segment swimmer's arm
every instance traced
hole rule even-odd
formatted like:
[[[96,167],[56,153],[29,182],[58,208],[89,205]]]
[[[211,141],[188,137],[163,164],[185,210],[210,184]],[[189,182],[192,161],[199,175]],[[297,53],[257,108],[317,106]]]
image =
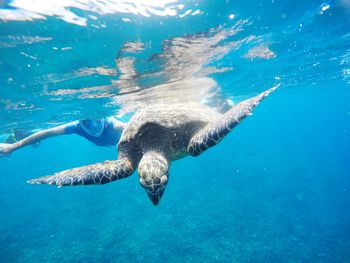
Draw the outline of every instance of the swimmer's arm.
[[[109,122],[112,122],[113,124],[114,130],[118,131],[121,134],[123,131],[126,125],[124,122],[120,121],[114,117],[111,117],[107,118],[108,123]]]
[[[0,144],[0,157],[8,155],[12,153],[12,152],[24,147],[38,142],[45,139],[56,136],[75,133],[74,130],[78,122],[77,121],[62,125],[52,128],[40,131],[29,136],[15,143],[11,144]]]

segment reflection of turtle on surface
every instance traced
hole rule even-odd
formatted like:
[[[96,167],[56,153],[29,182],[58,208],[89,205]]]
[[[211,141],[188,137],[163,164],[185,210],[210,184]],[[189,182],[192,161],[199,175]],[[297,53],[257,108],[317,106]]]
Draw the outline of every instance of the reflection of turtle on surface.
[[[60,172],[53,175],[27,181],[33,184],[52,184],[60,186],[90,184],[103,184],[130,176],[137,167],[141,185],[146,191],[153,204],[157,205],[162,196],[168,181],[168,173],[171,160],[179,159],[189,154],[193,156],[199,155],[207,149],[217,144],[226,135],[259,104],[262,99],[270,94],[277,87],[274,87],[250,99],[243,101],[224,114],[219,113],[201,104],[188,104],[156,105],[146,108],[135,114],[126,126],[118,146],[118,159],[81,167]]]

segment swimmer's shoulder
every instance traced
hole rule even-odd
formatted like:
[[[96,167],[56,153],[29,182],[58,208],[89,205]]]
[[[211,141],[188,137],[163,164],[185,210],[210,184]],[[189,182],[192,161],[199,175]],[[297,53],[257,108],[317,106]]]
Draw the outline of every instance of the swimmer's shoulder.
[[[113,116],[109,116],[111,117],[106,117],[106,121],[108,124],[113,126],[114,128],[120,130],[118,129],[122,129],[124,128],[126,124],[123,122],[119,120],[115,117]]]
[[[61,125],[61,127],[65,130],[63,131],[67,134],[78,133],[80,129],[80,125],[78,120],[76,121],[71,122]]]

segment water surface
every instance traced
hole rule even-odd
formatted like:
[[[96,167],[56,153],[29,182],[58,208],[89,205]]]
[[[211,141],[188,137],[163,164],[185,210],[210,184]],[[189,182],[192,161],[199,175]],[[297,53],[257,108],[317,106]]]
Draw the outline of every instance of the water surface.
[[[116,158],[115,147],[98,147],[77,136],[64,136],[44,141],[38,148],[28,147],[0,160],[0,262],[328,262],[349,262],[350,232],[349,208],[350,194],[349,166],[350,146],[350,6],[349,1],[305,1],[298,3],[291,1],[118,1],[14,1],[0,2],[0,128],[3,140],[12,129],[23,131],[42,129],[77,119],[115,115],[126,121],[134,111],[158,102],[171,103],[182,101],[203,103],[222,111],[229,102],[237,103],[275,85],[281,86],[220,144],[197,158],[189,157],[172,163],[168,187],[159,207],[153,207],[138,182],[137,176],[102,186],[79,187],[58,189],[50,186],[27,185],[26,180],[70,168]]]

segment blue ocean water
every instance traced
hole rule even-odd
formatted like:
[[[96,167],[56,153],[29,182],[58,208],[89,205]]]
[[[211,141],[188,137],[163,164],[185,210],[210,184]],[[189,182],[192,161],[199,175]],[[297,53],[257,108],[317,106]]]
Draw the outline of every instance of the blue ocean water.
[[[62,136],[42,141],[38,147],[26,147],[0,160],[0,262],[346,262],[350,262],[350,138],[350,4],[348,0],[330,1],[178,1],[174,0],[160,1],[14,1],[0,2],[0,129],[3,139],[12,131],[35,131],[78,119],[115,115],[126,122],[135,110],[159,102],[200,101],[220,110],[229,101],[236,103],[276,85],[280,87],[257,107],[253,114],[238,126],[219,144],[198,157],[187,157],[172,163],[167,189],[159,205],[154,207],[139,184],[137,175],[107,185],[60,188],[25,184],[27,180],[71,168],[117,158],[116,147],[98,147],[77,136]]]

